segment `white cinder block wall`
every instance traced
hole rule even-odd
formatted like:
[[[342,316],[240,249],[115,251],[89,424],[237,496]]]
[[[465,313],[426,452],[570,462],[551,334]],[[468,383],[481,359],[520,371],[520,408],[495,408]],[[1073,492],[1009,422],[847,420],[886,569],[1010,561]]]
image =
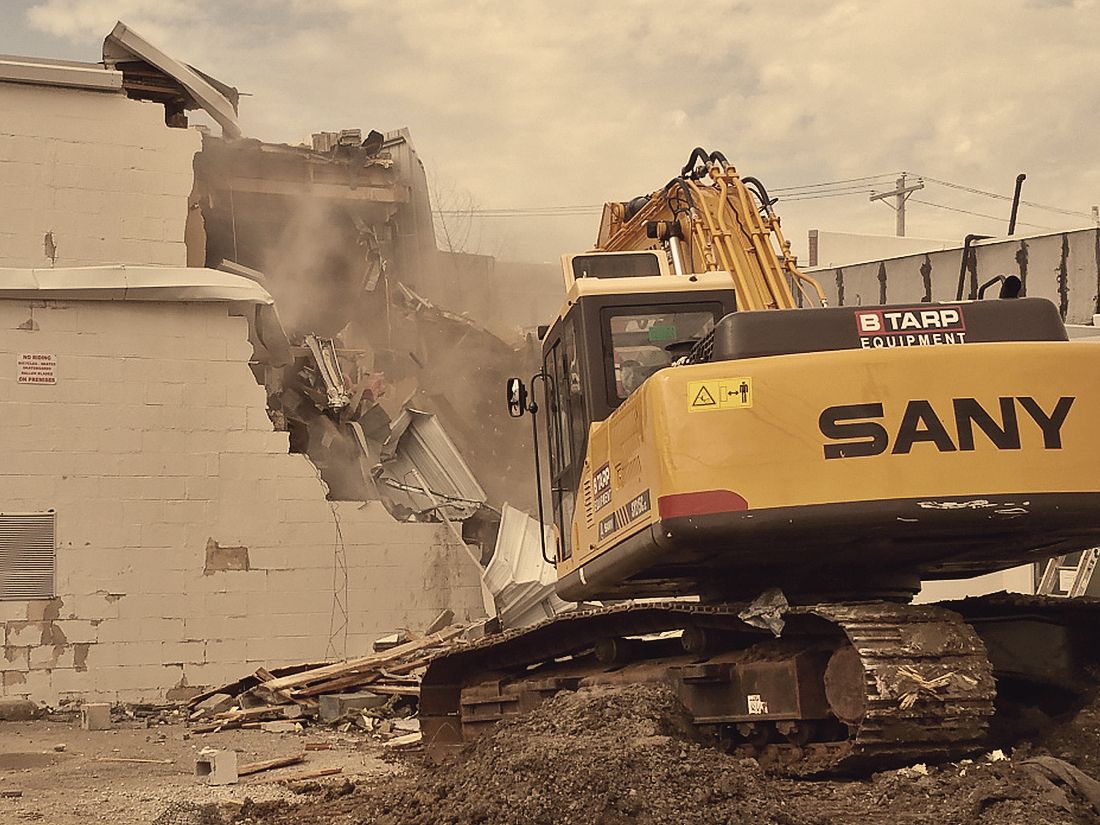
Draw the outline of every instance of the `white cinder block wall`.
[[[201,146],[201,136],[196,130],[165,127],[163,105],[127,99],[124,94],[0,82],[0,241],[0,266],[27,267],[76,266],[112,263],[186,265],[184,229],[193,182],[192,159]],[[53,262],[46,254],[45,235],[50,232],[55,249]]]
[[[379,504],[328,503],[324,486],[307,458],[288,454],[287,435],[271,430],[264,394],[246,363],[251,354],[245,319],[231,315],[227,304],[0,301],[0,512],[57,511],[57,598],[51,601],[0,601],[3,654],[0,659],[1,694],[52,702],[66,695],[130,701],[182,696],[186,686],[217,685],[265,667],[325,657],[334,598],[334,554],[342,536],[348,571],[348,655],[364,653],[375,638],[398,627],[422,628],[446,607],[455,610],[458,621],[484,615],[477,572],[463,548],[452,541],[442,525],[396,523]],[[57,359],[56,385],[29,385],[16,382],[20,353],[52,353]]]

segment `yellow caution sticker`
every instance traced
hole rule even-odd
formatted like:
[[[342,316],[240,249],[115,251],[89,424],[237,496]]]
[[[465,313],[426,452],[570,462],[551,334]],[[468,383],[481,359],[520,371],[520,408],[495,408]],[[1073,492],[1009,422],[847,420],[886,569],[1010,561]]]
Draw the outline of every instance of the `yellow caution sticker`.
[[[706,411],[751,408],[753,403],[752,377],[734,377],[701,381],[689,382],[687,392],[689,411]]]

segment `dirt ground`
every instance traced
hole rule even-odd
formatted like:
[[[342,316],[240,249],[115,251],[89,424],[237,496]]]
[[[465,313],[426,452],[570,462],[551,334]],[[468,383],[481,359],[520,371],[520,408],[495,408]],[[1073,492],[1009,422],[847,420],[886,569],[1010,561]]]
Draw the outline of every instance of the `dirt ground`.
[[[192,735],[179,723],[144,728],[144,724],[117,723],[110,731],[85,732],[74,722],[0,722],[0,824],[35,822],[47,825],[83,825],[87,823],[112,823],[116,825],[142,825],[152,822],[173,804],[225,803],[227,812],[246,799],[269,801],[300,798],[278,780],[301,772],[336,767],[343,768],[338,780],[357,780],[394,772],[395,767],[381,760],[382,748],[351,735],[347,737],[322,729],[296,734],[278,734],[252,730],[237,730],[205,735]],[[202,747],[237,749],[240,764],[302,752],[306,743],[327,743],[332,750],[308,751],[306,763],[250,776],[231,786],[210,787],[197,784],[193,777],[195,756]],[[161,760],[147,763],[111,761],[123,759]],[[18,798],[4,796],[4,792],[22,792]]]
[[[499,823],[503,825],[656,825],[660,823],[769,823],[776,825],[895,825],[906,822],[927,825],[1063,825],[1100,822],[1100,789],[1094,787],[1096,808],[1074,787],[1050,779],[1023,758],[978,758],[969,762],[885,772],[860,781],[802,781],[765,776],[754,760],[738,759],[697,745],[688,738],[682,708],[668,690],[644,686],[562,693],[525,718],[501,724],[441,769],[423,762],[405,774],[379,782],[365,782],[350,794],[293,807],[282,801],[253,806],[242,821],[268,825],[333,825],[347,823],[390,825],[433,825],[447,823]]]
[[[634,686],[560,694],[526,717],[504,723],[440,767],[417,754],[395,757],[374,743],[315,729],[298,735],[240,731],[185,738],[181,725],[87,733],[67,724],[0,723],[0,790],[20,788],[22,799],[0,799],[0,822],[37,821],[62,825],[105,822],[162,825],[534,825],[656,825],[666,823],[757,823],[761,825],[1011,825],[1077,825],[1100,822],[1100,784],[1072,766],[1087,770],[1100,763],[1100,715],[1096,704],[1052,731],[1046,742],[1022,745],[1004,755],[979,755],[963,762],[887,771],[858,780],[805,781],[767,776],[753,760],[738,759],[695,744],[677,699],[664,688]],[[204,745],[238,748],[243,762],[299,752],[306,742],[330,742],[334,749],[308,752],[309,764],[249,777],[236,786],[213,788],[197,785],[190,776],[195,752]],[[345,769],[340,776],[288,787],[277,781],[285,775],[333,766]],[[172,760],[169,765],[103,762],[105,756]]]

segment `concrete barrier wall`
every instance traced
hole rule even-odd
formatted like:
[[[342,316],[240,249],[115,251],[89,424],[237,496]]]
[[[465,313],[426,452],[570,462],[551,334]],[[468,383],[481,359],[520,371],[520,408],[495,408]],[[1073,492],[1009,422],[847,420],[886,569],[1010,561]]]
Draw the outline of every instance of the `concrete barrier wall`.
[[[998,275],[1011,274],[1021,277],[1027,295],[1047,298],[1054,302],[1068,323],[1091,323],[1092,316],[1100,311],[1100,229],[1090,228],[1052,234],[981,241],[975,245],[974,265],[967,268],[964,278],[964,298],[970,297],[973,289]],[[821,281],[832,305],[851,306],[887,303],[916,303],[926,300],[951,302],[956,298],[962,252],[962,247],[811,271]],[[993,286],[986,296],[995,297],[997,288]]]
[[[184,697],[192,687],[222,684],[264,666],[326,658],[336,597],[348,606],[347,655],[363,654],[374,639],[398,627],[422,628],[447,607],[461,620],[484,615],[477,569],[442,525],[396,523],[378,503],[330,503],[316,469],[304,456],[288,454],[287,433],[272,431],[264,394],[249,368],[248,323],[223,304],[61,303],[4,300],[0,310],[0,513],[57,510],[56,599],[1,602],[0,694],[51,702],[66,696],[132,701]],[[19,384],[17,360],[26,352],[56,356],[56,385]],[[341,549],[346,558],[348,585],[334,584],[334,560]],[[337,654],[345,653],[342,634],[336,641]]]

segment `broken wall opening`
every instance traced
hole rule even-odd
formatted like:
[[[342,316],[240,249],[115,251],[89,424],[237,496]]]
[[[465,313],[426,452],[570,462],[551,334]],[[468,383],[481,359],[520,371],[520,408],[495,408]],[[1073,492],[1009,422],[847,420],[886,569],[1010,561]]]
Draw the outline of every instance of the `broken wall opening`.
[[[202,221],[201,251],[205,265],[239,271],[243,266],[273,294],[290,345],[285,357],[256,364],[257,377],[266,386],[273,426],[290,434],[291,451],[305,453],[318,468],[334,500],[382,500],[394,515],[405,520],[442,520],[439,504],[460,493],[450,486],[426,491],[438,501],[427,506],[417,499],[422,482],[386,472],[402,448],[392,427],[408,410],[435,415],[449,436],[458,461],[486,484],[481,500],[534,505],[527,431],[506,417],[499,391],[508,376],[537,369],[537,342],[505,342],[468,317],[442,310],[416,291],[416,284],[454,276],[435,245],[426,180],[407,134],[347,131],[315,134],[312,148],[204,136],[202,151],[195,156],[193,208]]]

